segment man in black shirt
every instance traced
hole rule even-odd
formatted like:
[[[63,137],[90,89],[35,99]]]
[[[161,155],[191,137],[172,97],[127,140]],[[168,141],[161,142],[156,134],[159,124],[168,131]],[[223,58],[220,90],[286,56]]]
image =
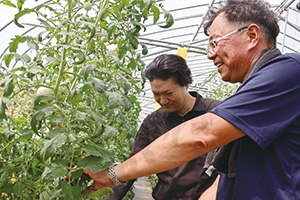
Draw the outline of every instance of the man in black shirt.
[[[144,148],[157,138],[176,126],[184,122],[207,112],[216,106],[220,101],[201,97],[197,92],[189,92],[188,89],[190,84],[192,83],[191,72],[184,59],[177,55],[165,54],[155,58],[147,67],[145,71],[145,76],[149,79],[154,97],[156,101],[161,107],[146,117],[143,122],[136,136],[133,148],[129,158]],[[212,185],[216,178],[216,175],[209,177],[204,171],[203,167],[206,155],[203,155],[179,167],[163,172],[157,174],[158,182],[152,194],[155,199],[160,200],[193,200],[198,199],[203,192]],[[111,199],[116,200],[121,200],[129,190],[135,180],[131,180],[123,187],[114,188],[115,193]]]

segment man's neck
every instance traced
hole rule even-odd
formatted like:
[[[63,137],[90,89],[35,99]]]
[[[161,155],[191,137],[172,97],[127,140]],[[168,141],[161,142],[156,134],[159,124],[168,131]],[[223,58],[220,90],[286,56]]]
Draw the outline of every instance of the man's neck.
[[[195,97],[190,94],[189,95],[186,100],[186,102],[183,108],[184,108],[182,112],[181,113],[177,113],[178,115],[183,116],[184,116],[193,109],[194,106],[196,101],[196,97]]]

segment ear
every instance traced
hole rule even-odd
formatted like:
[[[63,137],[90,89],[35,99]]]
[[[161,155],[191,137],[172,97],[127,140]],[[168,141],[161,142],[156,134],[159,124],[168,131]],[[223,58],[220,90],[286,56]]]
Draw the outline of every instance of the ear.
[[[259,26],[255,24],[250,24],[252,25],[249,25],[246,31],[247,35],[248,49],[249,50],[251,50],[255,48],[258,44],[261,39],[262,35],[261,30]]]
[[[188,89],[190,85],[191,84],[187,84],[185,87],[187,91]]]

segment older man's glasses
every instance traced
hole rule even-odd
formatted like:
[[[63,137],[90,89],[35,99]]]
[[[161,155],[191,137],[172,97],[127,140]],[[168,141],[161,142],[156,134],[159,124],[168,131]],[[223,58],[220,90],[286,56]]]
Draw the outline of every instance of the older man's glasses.
[[[215,50],[217,46],[217,43],[221,40],[229,36],[242,30],[248,28],[248,26],[243,26],[245,27],[242,27],[227,34],[221,37],[213,39],[214,40],[209,41],[206,51],[207,51],[207,54],[211,53],[215,53]]]

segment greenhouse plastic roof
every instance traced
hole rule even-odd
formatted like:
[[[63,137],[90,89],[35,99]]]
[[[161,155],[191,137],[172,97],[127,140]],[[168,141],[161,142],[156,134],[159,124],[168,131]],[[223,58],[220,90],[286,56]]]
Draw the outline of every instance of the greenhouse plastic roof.
[[[168,29],[159,28],[154,25],[146,24],[147,30],[139,39],[140,42],[147,45],[149,51],[147,55],[142,57],[143,61],[148,64],[157,56],[164,53],[173,54],[177,54],[177,48],[184,45],[188,50],[186,61],[192,72],[193,82],[189,90],[199,91],[200,94],[205,91],[209,90],[209,87],[215,87],[206,83],[205,87],[200,87],[199,84],[204,82],[212,72],[216,71],[216,67],[214,66],[212,61],[208,60],[205,51],[208,42],[208,38],[204,33],[202,24],[208,8],[220,1],[214,0],[163,0],[159,1],[164,5],[164,8],[170,11],[175,21],[173,26]],[[280,20],[279,22],[281,31],[278,37],[277,46],[283,53],[292,52],[300,52],[300,11],[296,9],[296,4],[300,1],[290,0],[292,1],[282,0],[269,0],[272,7],[278,15]],[[147,81],[145,88],[145,95],[139,97],[141,100],[143,109],[140,118],[144,120],[144,117],[155,109],[155,105],[149,81]],[[160,23],[164,24],[163,19]]]
[[[202,24],[208,8],[220,0],[158,0],[157,3],[161,3],[172,15],[174,19],[174,23],[172,27],[167,29],[161,28],[157,25],[152,25],[151,18],[145,23],[146,29],[139,38],[139,42],[148,47],[148,54],[141,57],[147,66],[156,56],[164,53],[173,54],[177,54],[177,47],[185,47],[188,51],[186,60],[192,72],[194,84],[189,88],[200,92],[208,90],[209,84],[201,88],[198,83],[203,83],[212,72],[217,71],[211,60],[207,60],[205,49],[209,38],[204,34]],[[268,0],[274,10],[278,15],[279,19],[280,31],[277,42],[277,46],[283,53],[292,52],[300,52],[300,11],[295,7],[299,0]],[[34,28],[20,29],[13,23],[14,13],[10,11],[7,6],[0,5],[1,14],[0,29],[0,55],[7,49],[10,38],[17,34],[22,35],[31,34]],[[145,116],[153,111],[155,107],[155,103],[148,80],[145,86],[145,94],[139,95],[140,100],[143,108],[140,117],[142,121]],[[40,4],[41,1],[36,2],[32,0],[27,0],[26,3],[32,5],[32,8]],[[165,23],[163,13],[157,23],[162,25]],[[48,0],[42,3],[52,2]]]

